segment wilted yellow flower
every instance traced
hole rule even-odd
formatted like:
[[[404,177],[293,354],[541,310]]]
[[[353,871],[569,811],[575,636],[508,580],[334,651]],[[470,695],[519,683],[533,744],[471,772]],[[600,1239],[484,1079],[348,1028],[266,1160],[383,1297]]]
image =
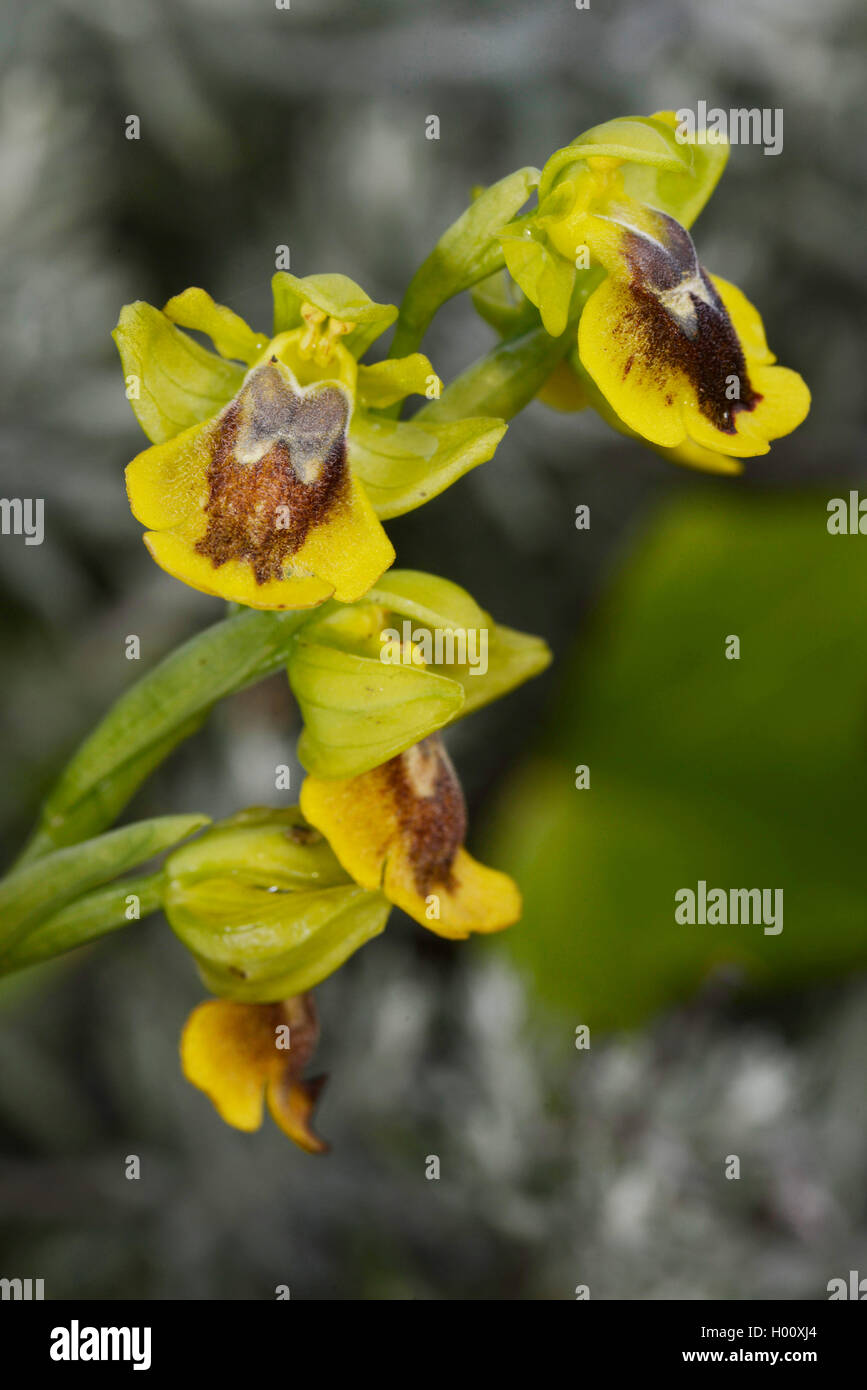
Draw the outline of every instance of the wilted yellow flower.
[[[312,995],[306,994],[271,1004],[249,1004],[223,999],[209,1000],[195,1007],[181,1036],[181,1065],[188,1080],[208,1095],[224,1122],[248,1133],[261,1128],[265,1099],[272,1117],[284,1133],[308,1153],[323,1153],[329,1147],[311,1128],[312,1112],[326,1077],[305,1081],[300,1077],[314,1053],[318,1037],[318,1021]]]

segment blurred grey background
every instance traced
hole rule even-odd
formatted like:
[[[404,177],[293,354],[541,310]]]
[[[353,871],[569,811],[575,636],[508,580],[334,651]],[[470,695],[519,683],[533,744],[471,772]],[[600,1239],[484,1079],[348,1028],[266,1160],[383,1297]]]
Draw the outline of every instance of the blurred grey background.
[[[127,402],[109,334],[124,301],[164,299],[194,283],[267,329],[275,246],[289,244],[295,274],[343,270],[377,299],[397,303],[413,270],[478,185],[544,158],[583,129],[616,115],[707,104],[784,108],[784,152],[734,149],[724,181],[695,229],[702,260],[760,305],[772,347],[810,382],[815,404],[806,426],[732,484],[681,473],[592,420],[531,407],[511,428],[496,457],[428,507],[390,526],[401,565],[443,572],[509,625],[545,634],[561,659],[582,643],[588,618],[661,508],[680,496],[834,490],[864,483],[859,332],[864,321],[865,9],[854,0],[595,0],[580,13],[568,0],[431,3],[235,0],[70,0],[26,7],[5,0],[0,95],[3,256],[1,496],[45,497],[46,539],[40,548],[0,538],[3,651],[0,828],[11,859],[67,756],[120,690],[180,641],[221,615],[221,605],[173,581],[150,562],[126,503],[122,467],[144,444]],[[279,1283],[304,1299],[564,1299],[585,1282],[594,1298],[814,1298],[865,1257],[863,1081],[867,988],[858,974],[774,996],[742,998],[723,977],[630,1033],[612,1032],[584,1055],[498,943],[444,944],[395,914],[388,930],[320,990],[323,1065],[331,1074],[319,1121],[335,1152],[319,1161],[295,1151],[269,1124],[253,1138],[231,1132],[178,1074],[177,1034],[202,992],[188,958],[159,918],[0,989],[0,1274],[45,1278],[47,1297],[270,1299]],[[298,716],[280,677],[233,700],[142,789],[131,815],[200,810],[216,817],[273,797],[273,766],[293,758]],[[555,672],[456,729],[450,743],[469,797],[477,848],[510,772],[552,726],[562,675]],[[490,335],[464,299],[445,308],[424,346],[447,381],[489,345]],[[592,505],[592,531],[576,546],[572,520],[578,501]],[[719,1154],[740,1153],[742,1182],[721,1182]],[[141,668],[123,658],[128,633],[141,636]],[[441,1156],[441,1181],[424,1180],[426,1155]],[[124,1159],[141,1155],[142,1180],[125,1180]],[[441,140],[424,139],[426,115],[440,116]],[[127,115],[141,117],[141,140],[124,139]]]

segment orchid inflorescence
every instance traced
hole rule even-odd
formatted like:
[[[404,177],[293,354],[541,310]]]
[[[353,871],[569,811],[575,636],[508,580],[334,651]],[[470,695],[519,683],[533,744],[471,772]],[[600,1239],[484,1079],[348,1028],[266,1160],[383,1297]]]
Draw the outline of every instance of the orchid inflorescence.
[[[679,133],[673,112],[608,121],[554,153],[541,171],[525,167],[478,194],[414,275],[400,308],[376,303],[344,274],[275,275],[273,331],[259,333],[200,288],[187,289],[158,310],[142,301],[123,307],[115,333],[129,400],[150,443],[126,468],[128,500],[156,564],[189,586],[230,601],[229,615],[176,650],[126,692],[75,754],[50,793],[29,844],[0,886],[0,971],[35,965],[161,908],[215,997],[195,1008],[181,1036],[182,1068],[232,1126],[258,1129],[265,1101],[279,1127],[309,1153],[326,1148],[311,1126],[321,1079],[305,1079],[319,1030],[311,991],[384,927],[393,905],[444,938],[497,931],[518,922],[522,901],[513,880],[469,855],[464,797],[439,731],[543,670],[551,658],[544,640],[498,625],[465,591],[442,577],[392,567],[396,555],[382,523],[426,504],[494,454],[511,418],[535,398],[559,410],[595,409],[609,424],[683,466],[730,474],[803,421],[810,404],[798,374],[774,363],[758,313],[737,287],[703,269],[689,230],[723,173],[728,147]],[[204,815],[166,816],[110,829],[142,782],[223,698],[284,668],[304,722],[297,753],[306,773],[298,807],[251,807],[214,826]],[[492,350],[446,387],[419,348],[437,309],[463,291],[499,337]],[[378,338],[394,325],[390,351],[381,361],[363,361]],[[425,402],[409,419],[401,418],[402,402],[415,395]],[[485,661],[470,641],[483,633]],[[140,869],[162,853],[161,868]]]

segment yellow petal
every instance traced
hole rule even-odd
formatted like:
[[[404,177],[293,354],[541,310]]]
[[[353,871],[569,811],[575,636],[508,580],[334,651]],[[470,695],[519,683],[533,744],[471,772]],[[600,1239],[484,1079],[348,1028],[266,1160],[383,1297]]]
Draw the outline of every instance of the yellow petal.
[[[201,506],[206,493],[206,481],[210,455],[209,444],[212,432],[212,422],[207,421],[192,426],[165,443],[152,446],[135,457],[126,468],[126,486],[132,514],[145,526],[159,530],[167,529],[181,524],[194,509]]]
[[[606,400],[626,426],[660,449],[679,449],[688,444],[703,452],[679,459],[691,466],[713,467],[706,454],[740,459],[768,453],[770,441],[793,431],[809,411],[810,394],[799,374],[775,365],[758,312],[737,288],[719,279],[691,280],[658,294],[633,281],[611,276],[591,294],[580,321],[578,341],[580,360]]]
[[[550,408],[563,412],[576,412],[588,408],[589,401],[579,378],[566,361],[562,359],[553,370],[538,393],[536,398]]]
[[[143,540],[156,563],[167,572],[197,590],[254,608],[271,610],[308,608],[316,606],[332,596],[334,590],[332,585],[313,575],[290,575],[286,578],[259,583],[249,564],[241,561],[229,561],[216,567],[210,558],[197,552],[192,542],[177,532],[146,532]]]
[[[314,525],[294,557],[296,565],[307,569],[331,586],[335,597],[340,601],[349,603],[363,597],[395,559],[395,552],[360,482],[350,473],[345,493],[321,521]]]
[[[599,389],[625,424],[653,444],[668,448],[681,444],[687,436],[681,407],[693,397],[689,383],[682,373],[673,372],[655,350],[652,327],[641,301],[637,302],[628,284],[610,275],[589,297],[579,321],[578,345],[581,361]]]
[[[281,1021],[280,1005],[250,1005],[224,1000],[211,1000],[197,1006],[189,1017],[181,1038],[181,1060],[184,1074],[189,1081],[207,1094],[223,1120],[238,1129],[250,1132],[260,1128],[263,1116],[263,1097],[266,1081],[285,1067],[284,1055],[276,1050],[276,1028]]]
[[[163,308],[163,313],[173,322],[183,327],[203,332],[211,338],[218,352],[225,358],[236,358],[249,364],[253,363],[267,345],[268,338],[253,331],[241,317],[225,306],[216,303],[208,293],[200,288],[193,287],[170,299]]]
[[[522,899],[516,884],[508,875],[481,864],[461,847],[455,855],[448,884],[431,883],[427,892],[420,892],[416,883],[414,867],[404,845],[400,844],[388,858],[383,889],[388,899],[434,933],[449,939],[464,939],[474,932],[489,933],[501,930],[517,922],[521,917]]]

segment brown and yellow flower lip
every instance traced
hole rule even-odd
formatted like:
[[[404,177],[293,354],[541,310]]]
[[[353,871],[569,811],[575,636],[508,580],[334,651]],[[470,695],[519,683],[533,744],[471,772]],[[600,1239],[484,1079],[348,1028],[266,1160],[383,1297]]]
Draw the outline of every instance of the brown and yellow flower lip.
[[[252,1004],[223,999],[208,1000],[194,1009],[184,1029],[181,1041],[182,1067],[188,1080],[208,1095],[221,1117],[233,1127],[249,1132],[261,1127],[265,1098],[271,1115],[282,1131],[300,1147],[309,1153],[325,1153],[330,1146],[312,1130],[312,1112],[327,1078],[323,1076],[303,1081],[302,1076],[315,1051],[320,1033],[314,998],[310,992],[275,1003]]]
[[[465,848],[466,812],[460,783],[439,735],[434,734],[379,766],[350,779],[325,779],[311,774],[302,785],[301,808],[307,819],[325,835],[342,865],[361,887],[379,892],[422,925],[445,938],[462,939],[474,932],[495,932],[515,923],[520,917],[522,899],[510,877],[475,861]]]
[[[346,437],[352,402],[342,387],[332,384],[296,391],[288,373],[273,359],[250,372],[240,392],[218,417],[213,428],[207,477],[208,495],[204,506],[208,528],[194,548],[218,567],[232,560],[248,562],[259,585],[282,578],[286,561],[300,549],[310,531],[345,501],[348,488]]]
[[[697,407],[714,428],[725,434],[735,434],[737,412],[754,410],[762,399],[750,381],[743,348],[721,297],[701,264],[690,234],[669,215],[656,211],[648,213],[649,230],[624,228],[622,253],[630,274],[628,287],[633,306],[626,310],[617,331],[634,343],[634,349],[624,362],[622,376],[625,381],[638,355],[654,360],[667,377],[687,379],[694,390]],[[727,389],[733,378],[738,379],[738,397]]]
[[[440,737],[432,735],[386,763],[383,772],[391,791],[400,834],[404,840],[417,891],[424,897],[438,884],[451,889],[454,885],[453,864],[465,838],[467,829],[466,807],[462,789],[453,765]]]

